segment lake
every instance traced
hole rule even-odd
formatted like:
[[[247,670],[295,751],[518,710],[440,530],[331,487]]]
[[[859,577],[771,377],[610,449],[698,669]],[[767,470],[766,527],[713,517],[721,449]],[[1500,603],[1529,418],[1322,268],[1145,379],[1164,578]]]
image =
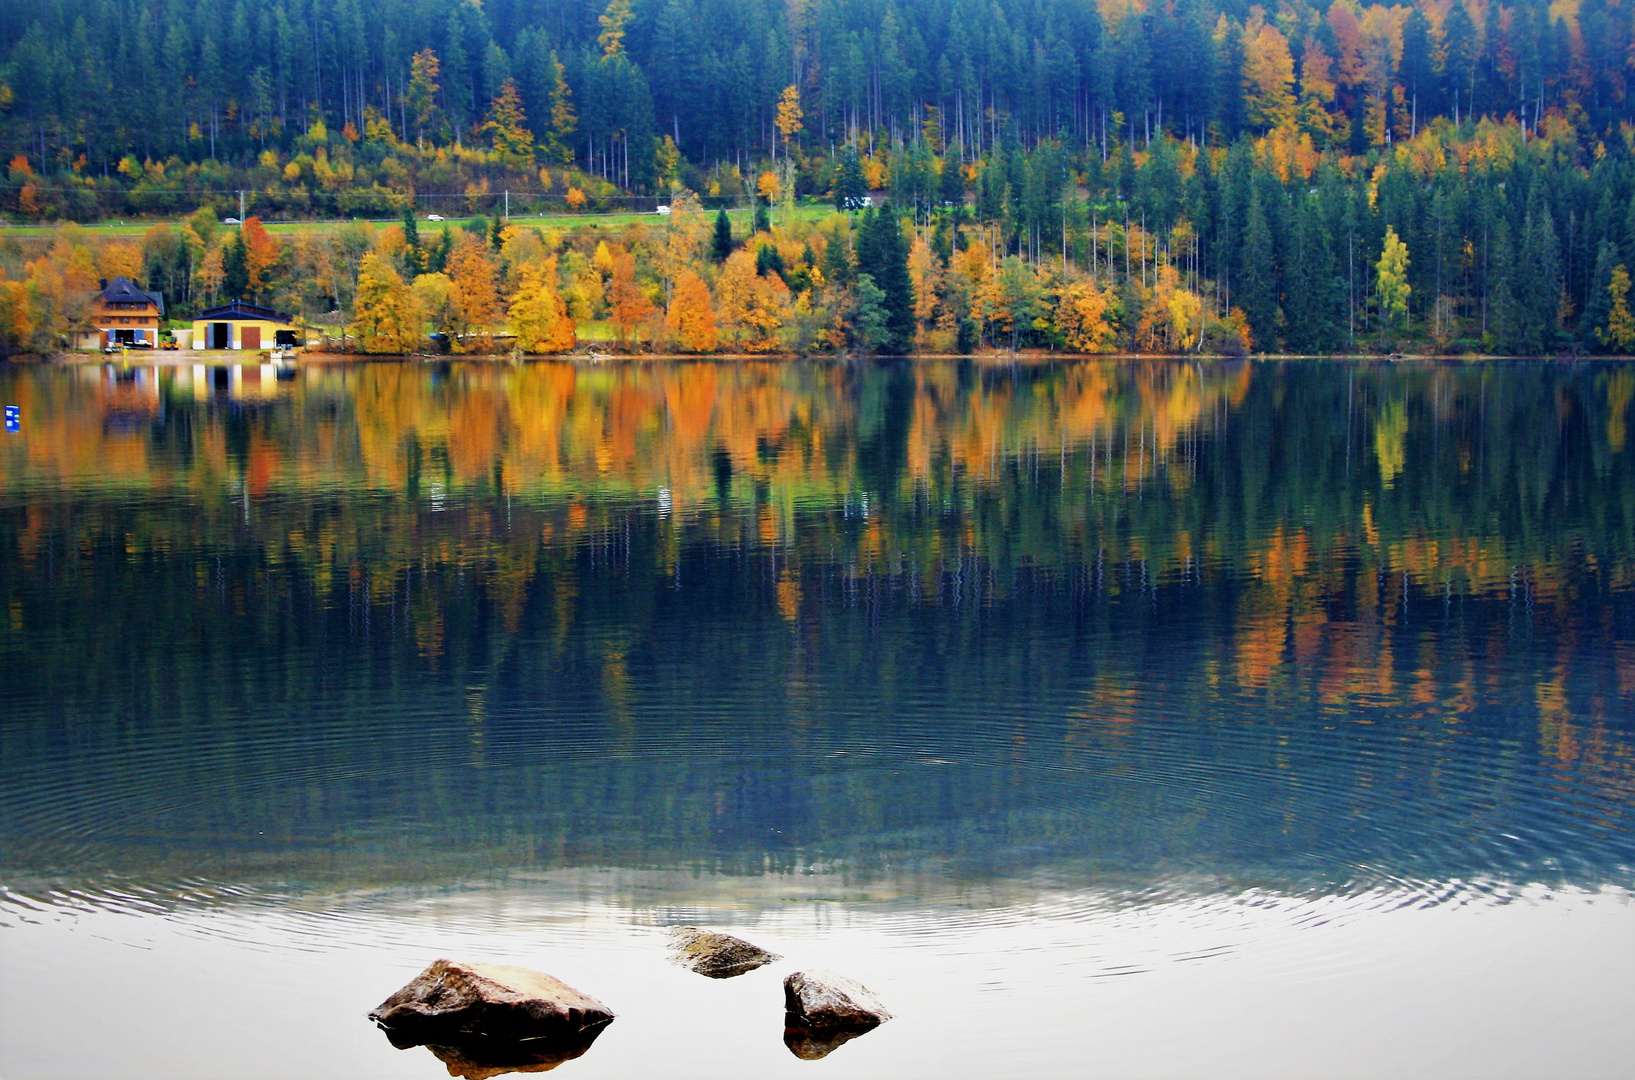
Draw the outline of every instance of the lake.
[[[619,1017],[562,1076],[1625,1076],[1635,1042],[1635,366],[1587,363],[1112,360],[445,364],[214,368],[0,367],[0,398],[19,407],[19,430],[0,442],[0,1075],[42,1077],[437,1077],[449,1072],[426,1048],[395,1050],[364,1014],[438,955],[537,967],[608,1003]],[[896,1018],[816,1062],[783,1045],[781,977],[811,965],[837,969],[878,991]],[[734,980],[709,981],[667,962],[666,928],[686,923],[734,932],[789,958]]]

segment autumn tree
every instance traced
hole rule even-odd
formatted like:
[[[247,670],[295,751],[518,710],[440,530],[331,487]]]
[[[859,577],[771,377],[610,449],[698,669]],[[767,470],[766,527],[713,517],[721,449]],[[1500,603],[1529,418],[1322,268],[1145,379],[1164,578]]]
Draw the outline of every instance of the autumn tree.
[[[798,89],[797,85],[790,85],[783,90],[776,108],[774,125],[782,136],[786,152],[792,139],[802,128],[803,111],[800,106]]]
[[[245,220],[240,229],[244,248],[244,265],[247,291],[257,296],[267,290],[272,280],[272,273],[282,257],[282,248],[278,240],[267,231],[259,217],[251,216]]]
[[[460,333],[468,333],[474,329],[485,331],[500,319],[499,267],[488,250],[488,245],[463,229],[459,239],[454,242],[454,250],[449,252],[446,272],[459,299],[458,308],[461,318]]]
[[[707,285],[694,271],[684,270],[677,278],[669,310],[666,315],[665,326],[670,336],[683,351],[698,353],[714,351],[719,341],[718,328]]]
[[[7,280],[3,268],[0,268],[0,357],[23,350],[31,345],[36,331],[33,308],[33,298],[27,283]]]
[[[576,342],[575,326],[555,285],[557,262],[553,256],[542,263],[530,262],[520,266],[520,281],[510,303],[509,316],[512,330],[522,351],[528,353],[559,353],[569,351]]]
[[[717,310],[720,322],[735,343],[748,352],[771,352],[778,347],[778,332],[791,315],[791,301],[787,286],[777,274],[763,276],[756,274],[754,255],[741,248],[728,258],[716,282]]]
[[[635,256],[626,252],[615,257],[609,291],[610,315],[617,339],[622,344],[628,344],[634,339],[638,340],[644,327],[649,324],[657,310],[635,279]]]
[[[1408,279],[1409,256],[1406,244],[1401,240],[1393,227],[1387,226],[1382,253],[1377,265],[1377,293],[1380,307],[1382,340],[1389,327],[1405,325],[1408,313],[1408,303],[1411,291]]]
[[[1089,282],[1073,280],[1062,288],[1055,310],[1055,327],[1070,348],[1082,353],[1097,353],[1113,351],[1117,333],[1114,317],[1114,302],[1109,293]]]
[[[534,141],[523,110],[521,96],[515,81],[507,77],[502,84],[500,94],[492,101],[487,118],[481,130],[490,136],[494,150],[507,158],[524,161],[532,161],[534,153]]]
[[[417,349],[424,340],[424,312],[414,292],[406,285],[391,261],[371,252],[362,259],[350,333],[358,337],[360,349],[367,353],[401,354]]]
[[[549,96],[550,112],[550,127],[546,143],[547,157],[559,164],[570,164],[574,157],[569,143],[577,129],[578,121],[564,67],[553,50],[549,55],[549,65],[551,72],[551,87]]]
[[[633,16],[629,0],[612,0],[598,19],[600,30],[597,40],[604,59],[614,59],[624,54],[624,46],[623,42],[627,25]]]
[[[426,131],[433,126],[436,114],[436,102],[440,86],[438,82],[441,66],[438,56],[431,48],[424,48],[411,58],[409,85],[405,97],[405,104],[412,115],[418,141],[424,142]]]
[[[451,347],[459,348],[458,334],[467,322],[460,306],[459,292],[450,278],[444,273],[425,273],[416,277],[412,285],[412,291],[431,327],[433,333],[442,335]]]
[[[1630,276],[1625,265],[1619,264],[1613,268],[1610,281],[1606,288],[1609,301],[1605,325],[1596,329],[1596,336],[1603,345],[1617,352],[1628,352],[1635,348],[1635,316],[1631,312],[1628,298],[1631,285]]]
[[[1243,31],[1243,79],[1247,120],[1252,125],[1265,130],[1293,123],[1295,118],[1294,66],[1287,40],[1279,30],[1257,15],[1250,18]]]

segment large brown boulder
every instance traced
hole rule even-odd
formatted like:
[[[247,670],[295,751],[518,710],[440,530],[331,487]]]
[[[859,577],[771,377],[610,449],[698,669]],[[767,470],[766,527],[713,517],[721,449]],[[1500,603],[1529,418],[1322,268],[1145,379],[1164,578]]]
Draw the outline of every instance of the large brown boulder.
[[[615,1018],[609,1007],[548,975],[523,968],[438,959],[368,1015],[400,1047],[425,1044],[458,1045],[476,1042],[534,1039],[577,1041],[583,1034],[596,1032]]]
[[[768,952],[742,939],[689,926],[674,927],[671,932],[675,961],[693,971],[711,978],[721,979],[734,977],[781,959],[779,955]]]
[[[811,1060],[823,1057],[847,1041],[871,1030],[892,1017],[876,995],[858,982],[828,971],[814,970],[791,973],[784,981],[786,1013],[785,1022],[785,1043],[796,1056]]]

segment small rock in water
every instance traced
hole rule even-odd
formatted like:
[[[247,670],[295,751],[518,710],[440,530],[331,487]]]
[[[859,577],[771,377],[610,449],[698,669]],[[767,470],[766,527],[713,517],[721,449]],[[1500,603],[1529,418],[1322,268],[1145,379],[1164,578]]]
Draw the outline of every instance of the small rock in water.
[[[792,973],[784,979],[786,1013],[785,1043],[796,1056],[809,1060],[824,1057],[842,1044],[871,1030],[892,1017],[876,995],[858,982],[828,971],[813,970]]]
[[[454,1047],[481,1042],[486,1053],[504,1049],[509,1041],[549,1039],[573,1045],[584,1043],[572,1057],[584,1052],[599,1030],[615,1018],[607,1006],[548,975],[523,968],[438,959],[368,1015],[399,1048],[425,1044]],[[536,1045],[529,1051],[543,1051],[548,1048]]]
[[[671,932],[675,961],[693,971],[711,978],[721,979],[734,977],[781,959],[779,955],[768,952],[739,938],[690,926],[674,927]]]

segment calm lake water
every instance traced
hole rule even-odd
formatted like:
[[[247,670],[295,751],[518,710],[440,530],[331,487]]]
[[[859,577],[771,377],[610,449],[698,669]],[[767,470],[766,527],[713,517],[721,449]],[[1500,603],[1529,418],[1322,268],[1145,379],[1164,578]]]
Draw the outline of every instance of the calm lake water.
[[[1635,1046],[1635,367],[1587,364],[1106,361],[1057,363],[654,363],[310,367],[283,381],[269,369],[0,369],[0,399],[20,407],[21,431],[0,437],[0,1076],[35,1077],[437,1077],[448,1072],[426,1049],[395,1050],[363,1015],[437,955],[538,967],[607,1002],[619,1016],[568,1076],[1628,1076]],[[798,966],[832,966],[879,991],[897,1019],[813,1063],[783,1047],[779,979]],[[665,927],[687,922],[740,933],[790,960],[729,982],[706,981],[665,961]]]

